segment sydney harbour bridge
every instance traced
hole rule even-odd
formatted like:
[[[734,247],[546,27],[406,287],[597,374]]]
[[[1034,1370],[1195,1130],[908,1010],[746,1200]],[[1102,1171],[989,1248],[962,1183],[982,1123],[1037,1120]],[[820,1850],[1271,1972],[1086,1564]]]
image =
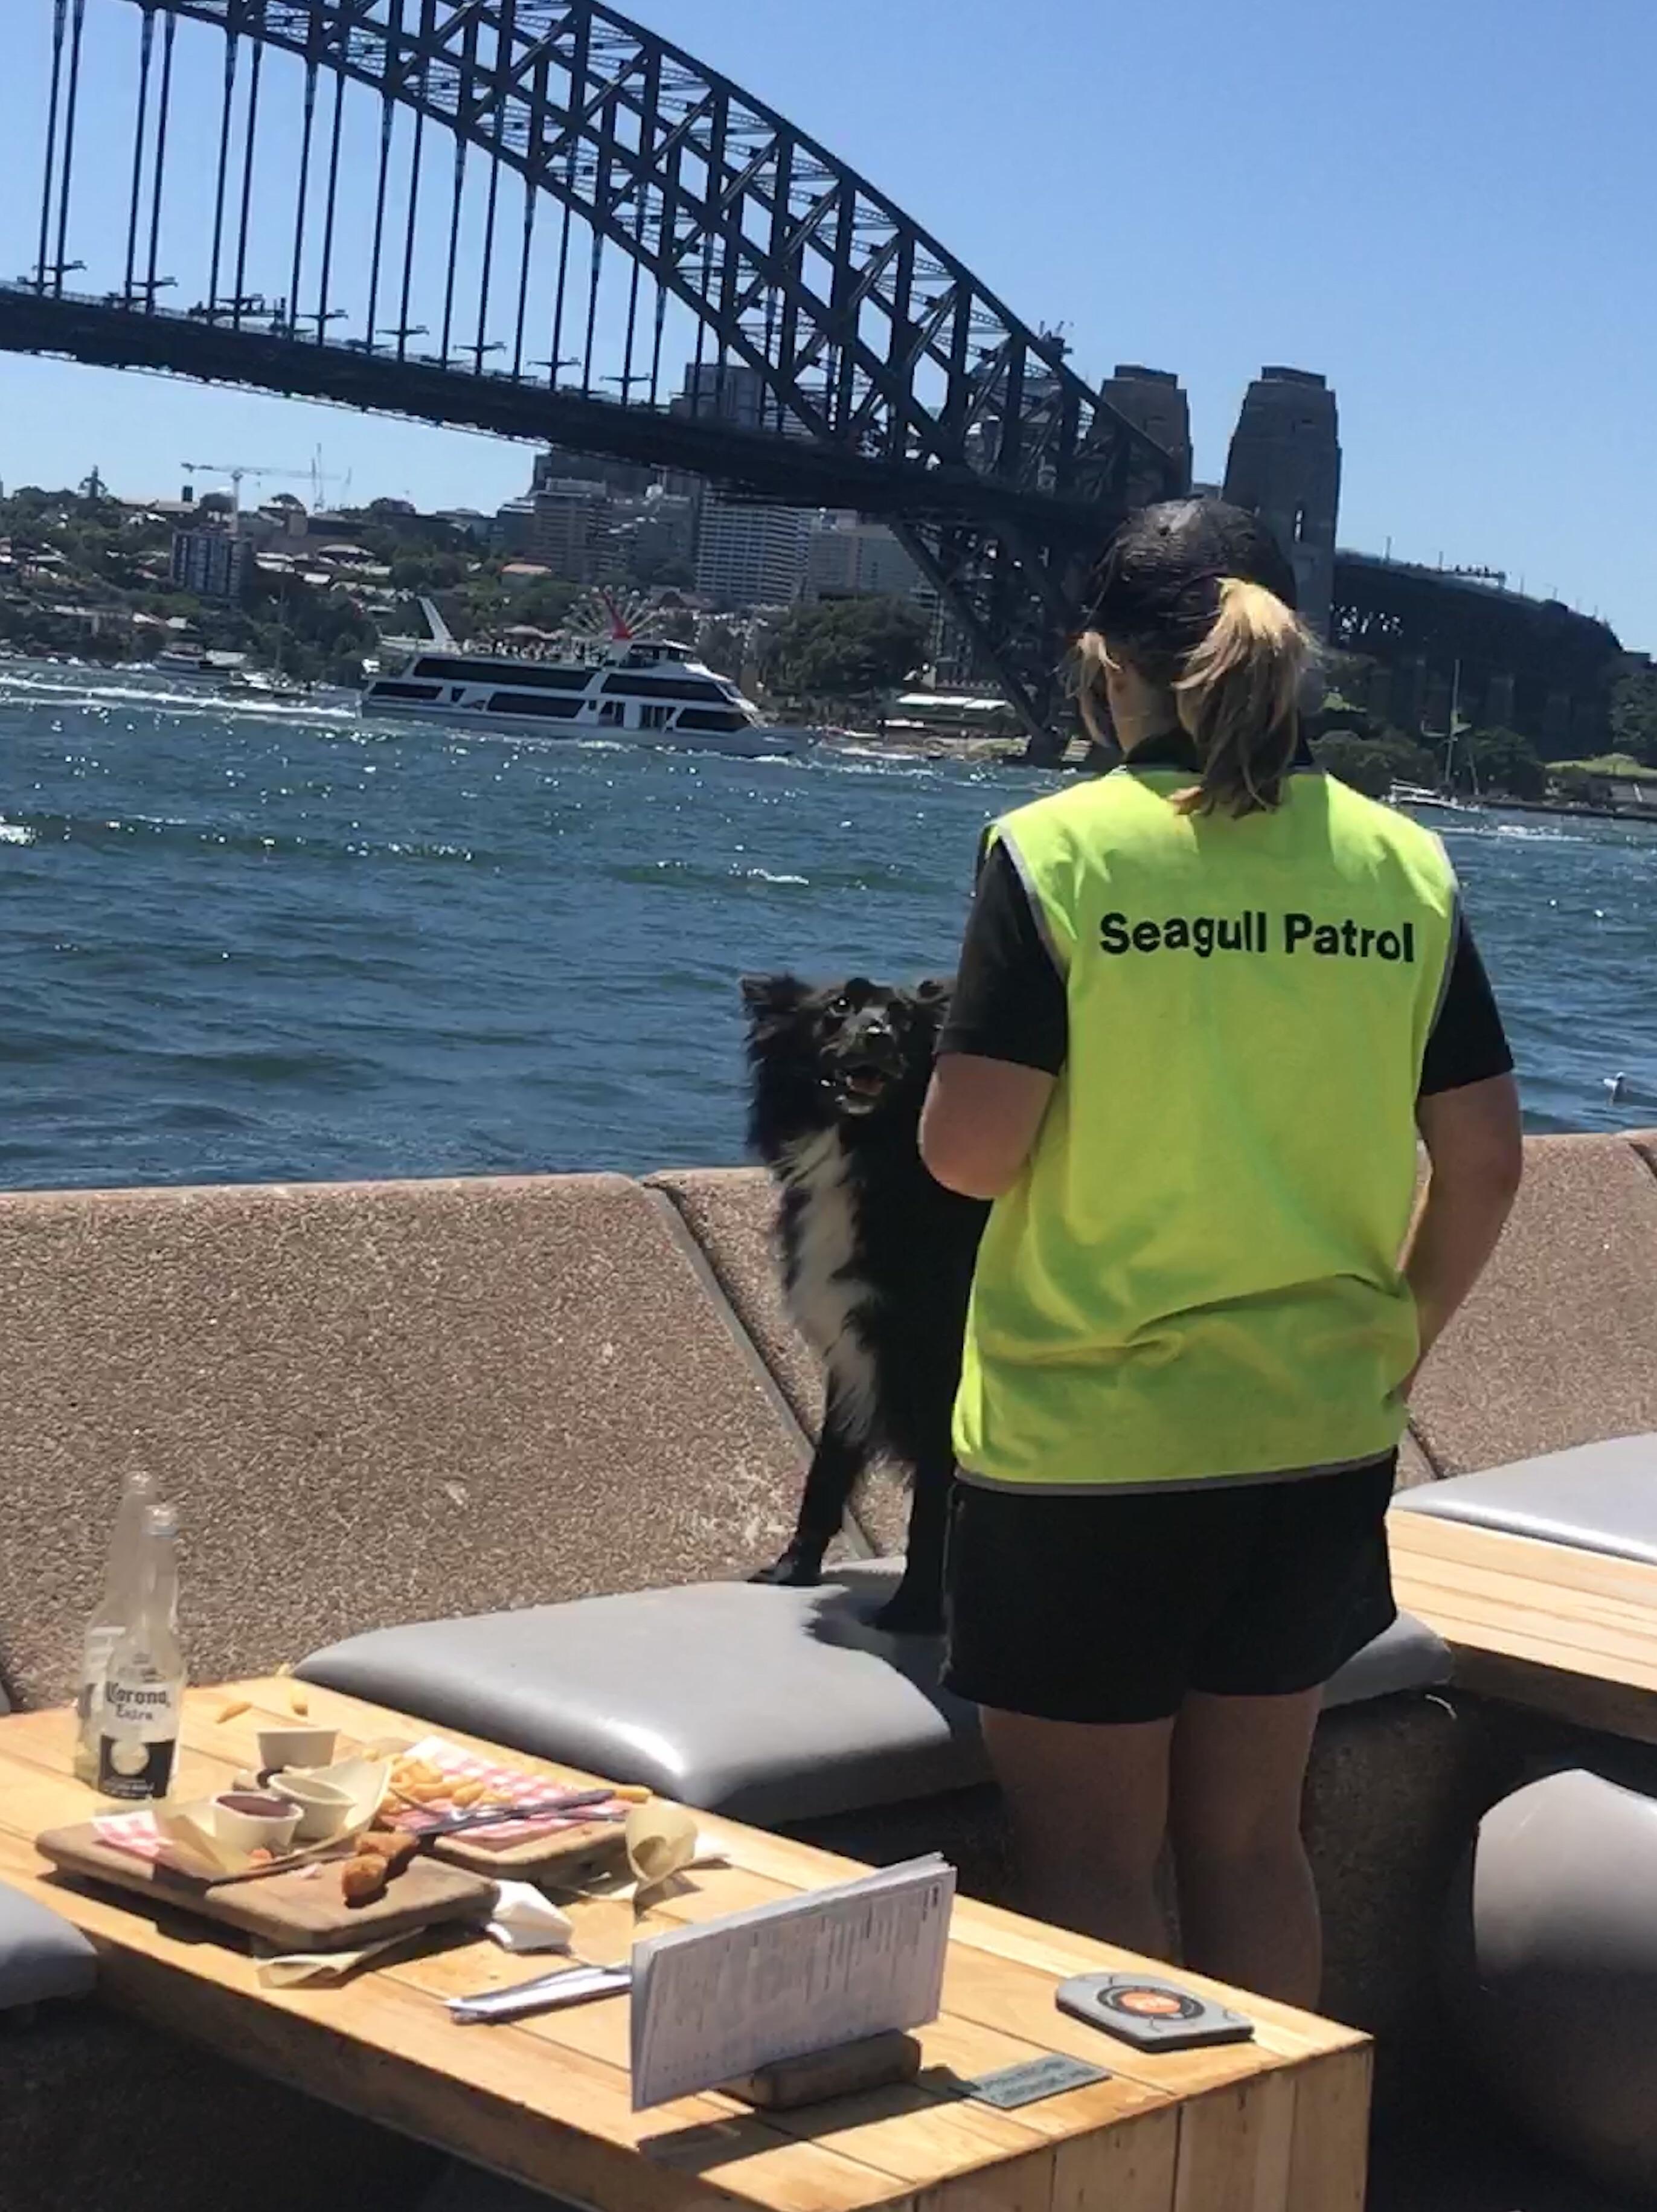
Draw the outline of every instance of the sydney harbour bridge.
[[[1053,673],[1088,562],[1122,511],[1181,486],[1179,463],[1074,373],[1057,337],[1029,326],[879,191],[757,99],[594,0],[19,0],[39,16],[40,187],[21,276],[0,290],[0,345],[323,399],[691,471],[756,497],[856,509],[891,521],[1034,732],[1050,726]]]
[[[597,0],[8,0],[15,163],[0,233],[16,276],[0,286],[0,348],[314,398],[697,473],[745,497],[856,510],[890,522],[1023,718],[1037,751],[1063,745],[1057,674],[1094,556],[1125,511],[1188,485],[1189,443],[1156,438],[1077,373],[1059,336],[1026,323],[883,193],[758,99]]]

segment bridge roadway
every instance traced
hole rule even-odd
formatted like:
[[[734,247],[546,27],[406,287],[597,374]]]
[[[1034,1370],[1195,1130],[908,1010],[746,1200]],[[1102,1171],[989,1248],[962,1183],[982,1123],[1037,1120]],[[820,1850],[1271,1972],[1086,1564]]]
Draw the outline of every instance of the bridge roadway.
[[[159,309],[140,310],[70,294],[42,295],[30,285],[0,285],[0,350],[71,358],[84,364],[156,372],[304,398],[714,477],[736,490],[774,503],[854,508],[864,514],[945,524],[1022,525],[1048,544],[1095,544],[1101,528],[1097,507],[1019,486],[961,465],[895,463],[825,443],[549,387],[525,379],[369,349],[360,341],[317,341],[259,328],[255,319],[214,320]]]

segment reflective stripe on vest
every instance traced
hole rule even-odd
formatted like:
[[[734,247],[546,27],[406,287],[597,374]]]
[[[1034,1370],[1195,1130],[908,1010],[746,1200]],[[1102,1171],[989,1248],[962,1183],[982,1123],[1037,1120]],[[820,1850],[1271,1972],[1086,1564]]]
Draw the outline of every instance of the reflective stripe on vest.
[[[968,1480],[1058,1490],[1149,1487],[1319,1472],[1381,1456],[1398,1444],[1405,1419],[1398,1390],[1417,1356],[1414,1307],[1398,1265],[1416,1186],[1416,1091],[1456,930],[1456,879],[1441,844],[1420,826],[1318,773],[1293,775],[1279,809],[1238,819],[1186,815],[1174,803],[1188,774],[1125,769],[1020,809],[997,825],[1068,988],[1068,1060],[1024,1174],[993,1209],[979,1254],[956,1418],[956,1456]]]

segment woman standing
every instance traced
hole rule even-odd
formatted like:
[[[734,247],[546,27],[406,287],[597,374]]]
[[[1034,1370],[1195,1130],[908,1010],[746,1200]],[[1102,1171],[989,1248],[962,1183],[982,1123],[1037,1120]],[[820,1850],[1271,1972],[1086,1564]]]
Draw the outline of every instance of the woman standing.
[[[1125,764],[1005,817],[990,833],[921,1136],[926,1164],[946,1187],[996,1202],[978,1261],[959,1401],[948,1582],[950,1686],[981,1706],[987,1744],[1008,1802],[1032,1911],[1159,1957],[1169,1948],[1154,1884],[1165,1840],[1172,1844],[1186,1962],[1236,1985],[1311,2006],[1321,1972],[1318,1907],[1300,1834],[1301,1792],[1323,1683],[1393,1618],[1384,1525],[1412,1373],[1476,1280],[1497,1240],[1520,1176],[1520,1120],[1510,1057],[1443,848],[1423,829],[1318,772],[1301,741],[1295,704],[1309,653],[1288,562],[1256,518],[1214,501],[1182,501],[1132,517],[1108,549],[1078,658],[1082,708],[1096,730],[1106,704]],[[1411,1234],[1418,1130],[1431,1161],[1428,1194]]]

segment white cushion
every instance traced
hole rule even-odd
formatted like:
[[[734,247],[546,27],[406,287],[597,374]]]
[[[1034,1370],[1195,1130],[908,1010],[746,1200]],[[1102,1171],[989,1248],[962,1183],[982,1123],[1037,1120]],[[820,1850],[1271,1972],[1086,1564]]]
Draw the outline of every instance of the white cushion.
[[[77,1929],[24,1893],[0,1884],[0,2010],[32,2005],[50,1999],[81,1996],[92,1989],[97,1962],[93,1947]]]
[[[1417,1486],[1397,1497],[1393,1510],[1454,1520],[1617,1556],[1657,1563],[1657,1435],[1645,1434],[1582,1445],[1502,1467]]]
[[[643,1592],[373,1632],[313,1654],[297,1670],[306,1679],[609,1778],[643,1784],[677,1800],[762,1825],[796,1822],[967,1787],[989,1776],[974,1710],[938,1688],[939,1640],[883,1635],[867,1620],[891,1590],[901,1563],[883,1561],[849,1567],[816,1590],[720,1583]],[[1417,1622],[1399,1623],[1341,1671],[1326,1694],[1333,1705],[1446,1680],[1451,1669],[1447,1647]]]

